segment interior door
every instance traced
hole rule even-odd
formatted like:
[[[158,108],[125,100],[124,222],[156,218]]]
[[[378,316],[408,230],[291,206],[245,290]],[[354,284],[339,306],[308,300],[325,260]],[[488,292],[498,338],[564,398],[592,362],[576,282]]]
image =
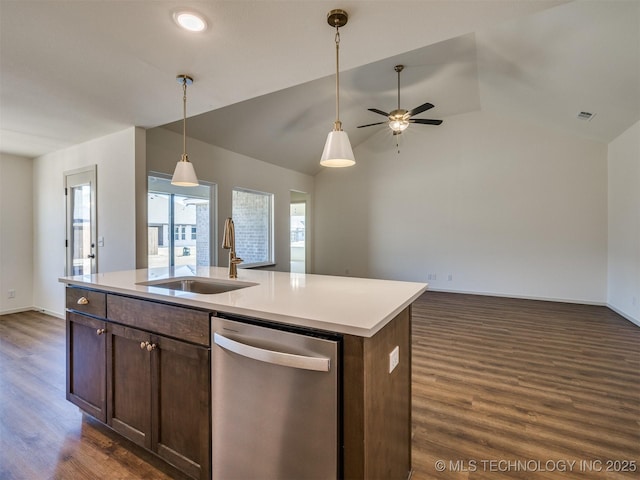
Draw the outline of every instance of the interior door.
[[[89,167],[65,173],[66,219],[66,275],[85,275],[97,272],[96,225],[96,165]]]

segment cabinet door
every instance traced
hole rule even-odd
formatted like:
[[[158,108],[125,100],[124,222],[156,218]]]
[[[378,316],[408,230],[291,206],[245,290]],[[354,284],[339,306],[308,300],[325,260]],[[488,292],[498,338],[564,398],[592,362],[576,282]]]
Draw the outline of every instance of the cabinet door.
[[[108,397],[107,408],[107,423],[115,430],[136,443],[147,448],[151,448],[151,383],[150,378],[151,352],[146,347],[150,339],[149,334],[138,330],[111,323],[108,339],[107,384]]]
[[[106,422],[106,375],[105,371],[106,359],[106,324],[102,321],[67,311],[66,329],[67,341],[67,365],[66,396],[67,400],[73,403],[89,414],[102,421]]]
[[[159,455],[192,477],[199,479],[208,479],[210,474],[210,460],[211,456],[210,437],[211,422],[209,413],[210,401],[210,349],[196,346],[163,337],[151,336],[154,347],[152,365],[152,415],[153,449]]]

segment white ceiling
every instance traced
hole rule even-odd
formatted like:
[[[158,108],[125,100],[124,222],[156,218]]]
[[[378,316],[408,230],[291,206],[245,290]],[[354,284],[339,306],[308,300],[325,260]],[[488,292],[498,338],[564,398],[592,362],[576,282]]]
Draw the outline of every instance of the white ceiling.
[[[334,31],[325,23],[328,10],[344,7],[350,14],[349,24],[341,30],[341,119],[355,146],[371,135],[390,136],[384,126],[355,129],[359,125],[385,119],[365,110],[373,106],[387,112],[396,106],[396,75],[392,67],[399,62],[408,66],[402,74],[402,107],[410,109],[428,100],[437,106],[419,118],[441,118],[479,109],[496,111],[607,142],[640,119],[640,1],[487,0],[363,1],[114,1],[102,0],[66,1],[0,0],[0,151],[34,157],[135,125],[147,128],[173,123],[182,117],[181,88],[175,81],[176,73],[190,73],[196,81],[188,90],[188,116],[203,114],[188,121],[189,135],[259,159],[312,174],[318,170],[318,159],[334,118]],[[211,28],[202,35],[178,30],[170,17],[175,8],[189,6],[207,16]],[[584,124],[574,118],[580,109],[597,113],[593,120]],[[442,128],[412,125],[417,128]]]

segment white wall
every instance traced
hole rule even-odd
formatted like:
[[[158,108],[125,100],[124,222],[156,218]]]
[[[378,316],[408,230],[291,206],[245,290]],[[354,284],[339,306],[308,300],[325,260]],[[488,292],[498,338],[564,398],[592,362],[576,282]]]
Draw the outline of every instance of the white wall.
[[[608,157],[608,305],[622,315],[640,325],[640,121],[609,144]]]
[[[105,272],[136,268],[136,154],[140,152],[139,143],[144,143],[145,130],[133,127],[119,132],[34,159],[33,193],[34,198],[34,307],[59,316],[64,315],[64,286],[57,281],[59,277],[64,276],[65,260],[65,203],[63,187],[64,172],[81,167],[97,164],[97,235],[104,237],[104,247],[98,247],[98,272]]]
[[[14,155],[0,154],[0,315],[31,309],[33,302],[33,192],[32,186],[33,164],[31,159]],[[15,297],[10,299],[7,294],[9,289],[15,290]]]
[[[146,130],[140,128],[136,128],[135,137],[135,204],[136,239],[135,241],[136,247],[136,268],[146,268],[148,264],[147,246],[148,242],[147,213],[147,183],[146,160]]]
[[[283,168],[190,138],[187,143],[187,152],[200,180],[217,184],[218,200],[218,238],[221,239],[225,219],[231,215],[232,207],[231,200],[233,187],[240,187],[274,194],[274,204],[275,270],[288,271],[290,267],[289,215],[290,189],[313,194],[314,184],[314,177]],[[180,158],[182,151],[182,135],[161,128],[147,130],[147,170],[172,174],[176,163]],[[218,247],[218,264],[224,266],[228,265],[228,251],[219,248],[220,241],[214,239]]]
[[[380,131],[354,150],[358,164],[350,169],[324,170],[316,178],[315,270],[319,273],[361,276],[422,281],[435,274],[437,279],[428,281],[432,289],[605,304],[606,300],[607,252],[607,146],[484,112],[448,117],[441,127],[413,126],[402,135],[399,156],[390,133]]]

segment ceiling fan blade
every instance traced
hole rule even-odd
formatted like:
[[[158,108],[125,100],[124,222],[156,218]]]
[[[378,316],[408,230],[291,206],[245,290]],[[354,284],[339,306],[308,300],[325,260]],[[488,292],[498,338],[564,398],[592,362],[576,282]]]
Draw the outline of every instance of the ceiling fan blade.
[[[433,104],[427,102],[415,108],[408,112],[408,116],[413,116],[428,110],[435,107],[434,106]]]
[[[413,123],[431,125],[439,125],[443,123],[443,121],[442,120],[430,119],[408,119],[409,123]]]
[[[378,109],[372,108],[367,109],[372,112],[377,113],[384,116],[389,116],[389,113],[387,113]]]
[[[383,124],[387,123],[389,122],[376,122],[378,123],[374,123],[365,125],[358,126],[357,128],[361,128],[371,126]]]

